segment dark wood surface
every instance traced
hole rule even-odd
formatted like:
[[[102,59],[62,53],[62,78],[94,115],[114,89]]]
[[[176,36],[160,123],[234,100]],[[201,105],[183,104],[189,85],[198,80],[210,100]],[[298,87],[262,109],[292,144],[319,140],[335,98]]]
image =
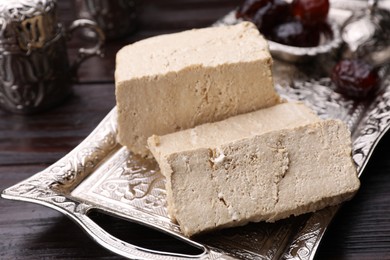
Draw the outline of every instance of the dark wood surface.
[[[62,104],[46,112],[30,116],[21,116],[0,112],[0,191],[42,170],[62,157],[83,140],[96,126],[115,104],[113,77],[116,52],[121,46],[149,36],[197,27],[205,27],[238,5],[242,1],[226,0],[171,0],[163,1],[144,0],[140,6],[137,32],[124,39],[107,43],[105,59],[93,58],[83,64],[79,72],[80,81],[73,86],[74,94]],[[380,143],[362,177],[362,186],[355,198],[344,205],[327,232],[319,248],[316,259],[390,259],[390,133]],[[0,199],[0,259],[119,259],[121,258],[97,245],[71,221],[60,213],[45,207],[28,203]],[[180,243],[166,236],[133,224],[126,223],[102,216],[97,216],[96,221],[119,237],[138,245],[171,251],[189,250]],[[60,1],[60,18],[67,25],[74,17],[74,9],[70,1]],[[69,45],[69,54],[74,57],[76,47],[80,45],[80,40],[74,40]]]

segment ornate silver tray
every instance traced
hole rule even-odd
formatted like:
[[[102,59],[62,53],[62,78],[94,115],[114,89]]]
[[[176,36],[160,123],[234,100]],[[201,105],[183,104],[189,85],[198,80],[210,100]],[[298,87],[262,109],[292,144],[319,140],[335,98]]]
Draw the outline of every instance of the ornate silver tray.
[[[257,223],[238,228],[233,228],[189,239],[182,235],[179,227],[168,218],[166,208],[165,178],[160,174],[158,166],[154,160],[142,159],[119,145],[116,139],[116,112],[115,107],[87,138],[69,154],[43,171],[3,191],[1,196],[8,199],[19,200],[40,204],[62,212],[77,223],[99,244],[117,254],[134,259],[280,259],[312,259],[324,233],[340,206],[329,207],[317,212],[280,221],[273,224],[265,223]],[[382,87],[373,99],[360,102],[346,98],[334,91],[332,84],[319,64],[326,69],[330,65],[325,61],[317,62],[305,67],[276,62],[275,67],[275,81],[278,92],[287,99],[303,101],[323,118],[338,118],[347,123],[351,130],[353,142],[353,158],[361,175],[377,143],[390,127],[390,77],[387,76],[388,68],[381,69],[383,81]],[[196,255],[187,255],[156,251],[132,245],[114,237],[97,225],[87,214],[94,209],[157,229],[201,249],[203,253]],[[313,69],[313,64],[319,67]]]

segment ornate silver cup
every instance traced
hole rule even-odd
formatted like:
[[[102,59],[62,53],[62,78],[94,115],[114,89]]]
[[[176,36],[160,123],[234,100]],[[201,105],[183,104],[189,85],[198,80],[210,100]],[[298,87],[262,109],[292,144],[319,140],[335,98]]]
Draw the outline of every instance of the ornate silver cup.
[[[94,21],[83,19],[74,21],[67,30],[57,21],[55,0],[8,0],[0,2],[0,108],[10,112],[21,114],[29,114],[43,110],[57,104],[68,96],[71,92],[71,81],[74,77],[80,63],[90,56],[102,54],[101,48],[104,42],[104,34]],[[74,30],[87,27],[96,32],[98,40],[95,46],[87,49],[81,48],[77,59],[71,65],[68,59],[66,41]]]

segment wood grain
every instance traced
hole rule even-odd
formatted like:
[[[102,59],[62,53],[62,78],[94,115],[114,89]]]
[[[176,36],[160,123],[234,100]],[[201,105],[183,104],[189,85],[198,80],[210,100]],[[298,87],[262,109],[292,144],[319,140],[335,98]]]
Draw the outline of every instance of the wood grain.
[[[32,116],[19,116],[0,112],[0,190],[12,185],[42,170],[62,157],[83,140],[96,126],[115,104],[113,77],[115,61],[115,53],[124,45],[149,36],[178,31],[190,28],[207,26],[223,15],[237,6],[242,1],[224,0],[166,0],[162,1],[152,0],[143,0],[139,7],[138,30],[124,39],[108,43],[106,47],[106,55],[104,59],[94,58],[83,64],[79,73],[79,82],[73,85],[74,95],[52,110]],[[316,259],[390,259],[390,133],[380,143],[363,175],[361,189],[355,198],[344,205],[327,232],[319,248]],[[21,202],[0,199],[0,259],[119,259],[121,258],[97,245],[72,222],[60,213],[42,206]],[[96,221],[120,238],[142,246],[170,251],[195,252],[181,243],[159,233],[134,224],[112,219],[106,216],[96,215]],[[59,1],[60,6],[59,13],[61,20],[68,25],[75,17],[72,1]],[[68,43],[71,58],[75,56],[77,48],[82,45],[82,38],[77,38]]]

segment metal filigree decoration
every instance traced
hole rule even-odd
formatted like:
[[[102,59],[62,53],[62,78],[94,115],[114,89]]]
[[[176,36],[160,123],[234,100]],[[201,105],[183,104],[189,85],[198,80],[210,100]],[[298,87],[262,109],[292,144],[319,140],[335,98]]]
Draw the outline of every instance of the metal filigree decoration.
[[[339,208],[339,206],[332,206],[311,214],[310,216],[303,224],[290,242],[290,245],[286,247],[286,250],[282,258],[285,259],[298,260],[302,260],[313,259],[315,252],[324,233],[327,227],[335,214]]]
[[[52,0],[9,0],[9,1],[0,1],[0,11],[1,15],[0,22],[0,34],[1,44],[0,49],[11,51],[12,50],[18,50],[11,45],[18,45],[22,50],[30,52],[33,49],[44,47],[50,40],[54,38],[57,31],[56,8],[56,2]]]
[[[43,103],[51,102],[51,100],[58,100],[61,96],[66,97],[70,89],[68,85],[69,79],[69,75],[65,72],[69,71],[69,67],[66,50],[63,46],[63,37],[60,33],[53,43],[41,52],[35,51],[28,56],[22,53],[18,54],[4,51],[0,55],[0,105],[8,109],[20,111],[24,111],[38,107]]]
[[[55,11],[56,7],[56,2],[52,0],[29,0],[19,1],[11,0],[9,1],[1,1],[0,6],[0,11],[1,15],[0,22],[0,106],[7,110],[18,113],[29,111],[34,111],[39,107],[45,104],[49,106],[56,100],[60,100],[66,97],[70,93],[70,89],[67,85],[69,76],[67,74],[69,66],[61,28],[57,24]]]
[[[55,1],[51,0],[9,0],[5,1],[0,1],[0,12],[6,21],[11,20],[16,20],[18,21],[35,16],[40,15],[49,11],[50,10],[54,9],[55,5]]]
[[[101,55],[101,48],[104,41],[104,36],[100,29],[92,21],[84,20],[73,21],[70,27],[69,32],[82,27],[93,29],[99,40],[96,45],[90,48],[79,48],[79,58],[70,66],[68,60],[66,45],[66,36],[68,32],[57,21],[55,0],[9,0],[0,2],[0,107],[10,112],[24,114],[33,113],[50,107],[65,99],[71,92],[70,82],[75,75],[79,64],[87,58],[96,55]]]
[[[288,100],[298,100],[303,102],[317,113],[323,119],[335,118],[344,121],[348,125],[350,130],[353,131],[364,109],[364,104],[347,98],[338,93],[334,92],[331,80],[328,78],[322,78],[318,80],[298,81],[294,81],[289,87],[284,87],[277,85],[276,87],[279,93]]]
[[[55,201],[64,202],[68,200],[62,195],[70,192],[70,189],[75,187],[82,179],[93,171],[96,167],[107,155],[111,151],[117,147],[116,134],[116,129],[115,125],[110,123],[111,119],[105,120],[98,126],[99,130],[95,130],[79,147],[75,149],[66,156],[45,170],[36,175],[32,176],[28,181],[20,183],[7,190],[8,195],[16,194],[25,197],[50,199],[52,195]]]
[[[384,85],[388,87],[384,92],[380,94],[368,108],[368,113],[360,120],[360,124],[357,128],[356,133],[356,137],[353,143],[353,158],[358,167],[359,177],[362,173],[364,168],[368,161],[368,159],[373,151],[373,149],[379,141],[382,136],[387,132],[390,127],[390,77],[387,77],[385,81]]]
[[[72,191],[72,196],[96,205],[111,205],[107,210],[113,213],[122,214],[153,226],[163,227],[168,231],[180,234],[179,227],[169,219],[166,208],[165,178],[160,173],[157,163],[153,160],[147,160],[133,154],[123,147],[106,162],[87,179],[80,184],[76,189]]]
[[[297,230],[302,221],[306,220],[306,216],[302,216],[298,218],[292,218],[274,223],[253,223],[241,228],[233,228],[219,231],[215,233],[199,238],[199,241],[206,244],[214,250],[218,252],[222,252],[236,258],[243,259],[279,259],[282,255],[285,247],[289,240]]]

